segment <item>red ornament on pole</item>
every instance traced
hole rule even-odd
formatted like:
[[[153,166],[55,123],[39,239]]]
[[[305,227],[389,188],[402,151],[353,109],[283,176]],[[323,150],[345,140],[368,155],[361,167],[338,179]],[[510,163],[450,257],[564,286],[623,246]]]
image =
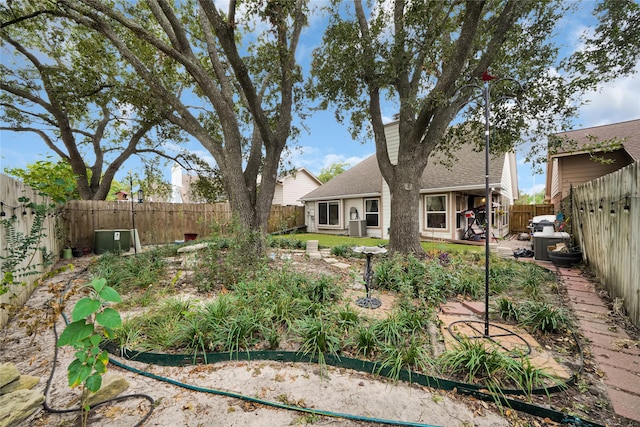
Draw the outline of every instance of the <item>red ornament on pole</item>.
[[[482,74],[482,80],[486,82],[486,81],[490,81],[499,78],[494,76],[493,76],[489,74],[488,70],[485,70]]]

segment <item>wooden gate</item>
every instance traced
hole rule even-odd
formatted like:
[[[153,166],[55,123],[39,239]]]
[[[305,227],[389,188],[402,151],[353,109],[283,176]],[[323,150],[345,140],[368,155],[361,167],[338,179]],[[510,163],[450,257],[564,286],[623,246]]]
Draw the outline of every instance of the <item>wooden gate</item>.
[[[538,204],[536,205],[511,205],[509,208],[509,234],[520,233],[526,233],[530,232],[529,227],[529,222],[534,216],[545,215],[555,215],[553,204]]]

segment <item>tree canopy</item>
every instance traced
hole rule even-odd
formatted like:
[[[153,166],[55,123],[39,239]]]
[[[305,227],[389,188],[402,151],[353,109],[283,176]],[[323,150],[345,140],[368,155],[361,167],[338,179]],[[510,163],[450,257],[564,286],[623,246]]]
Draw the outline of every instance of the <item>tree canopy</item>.
[[[323,183],[329,182],[329,180],[345,171],[350,165],[349,163],[345,162],[341,162],[337,163],[334,163],[326,168],[322,168],[320,173],[317,178]]]
[[[392,250],[403,252],[422,252],[419,240],[419,180],[434,150],[450,154],[458,144],[468,143],[483,146],[482,94],[489,83],[482,80],[486,71],[499,78],[491,83],[491,150],[495,152],[511,150],[521,141],[529,139],[538,150],[548,134],[562,128],[574,116],[582,94],[593,86],[594,80],[576,76],[577,66],[570,61],[562,63],[558,47],[552,39],[567,8],[576,6],[560,1],[438,1],[414,2],[405,0],[344,3],[336,0],[330,5],[331,18],[321,46],[314,53],[313,88],[323,107],[334,106],[338,120],[348,121],[354,137],[373,135],[379,167],[392,195],[390,245]],[[384,131],[383,101],[390,101],[397,109],[399,144],[391,151]],[[601,80],[616,75],[615,70],[589,69],[586,58],[581,58],[587,72],[603,73]],[[619,10],[610,21],[619,21],[629,15]],[[620,2],[620,9],[633,10],[629,2]],[[465,126],[451,126],[463,118],[467,120]],[[623,40],[621,50],[630,51]],[[563,65],[571,70],[560,70]]]
[[[71,20],[104,36],[126,62],[126,67],[142,81],[154,104],[163,106],[163,117],[198,141],[214,158],[218,166],[231,207],[241,225],[250,230],[265,232],[281,155],[292,133],[292,115],[297,95],[295,90],[302,78],[294,57],[302,29],[306,23],[306,2],[302,0],[264,3],[260,1],[229,2],[227,11],[220,10],[212,0],[188,1],[177,4],[163,0],[152,0],[136,4],[118,0],[109,5],[100,0],[59,0],[50,9],[51,14]],[[164,74],[168,70],[178,69],[180,82],[184,85],[184,90],[175,90],[176,82]],[[262,179],[258,187],[258,175]]]
[[[70,166],[76,181],[77,196],[84,199],[106,199],[116,173],[128,159],[134,156],[165,154],[161,146],[167,141],[178,142],[182,139],[178,128],[163,120],[161,113],[163,106],[152,99],[142,82],[130,68],[123,65],[114,49],[102,35],[66,20],[53,20],[51,14],[38,13],[48,2],[9,3],[0,7],[2,50],[7,59],[0,65],[3,76],[0,86],[0,103],[2,107],[2,130],[36,135],[57,155]]]

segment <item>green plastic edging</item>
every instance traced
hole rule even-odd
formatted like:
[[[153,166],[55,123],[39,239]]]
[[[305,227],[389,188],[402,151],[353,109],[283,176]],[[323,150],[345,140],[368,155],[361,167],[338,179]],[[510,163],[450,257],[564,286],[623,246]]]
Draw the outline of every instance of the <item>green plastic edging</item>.
[[[275,351],[271,350],[236,352],[226,352],[199,354],[174,354],[143,352],[137,352],[119,348],[111,342],[104,347],[112,354],[137,362],[162,366],[186,366],[198,364],[213,364],[228,361],[240,361],[263,360],[287,362],[317,363],[317,359],[313,356],[290,351]],[[524,390],[512,389],[498,390],[496,395],[482,392],[480,386],[434,377],[402,369],[399,374],[398,379],[403,381],[448,391],[453,391],[487,401],[494,401],[498,400],[505,406],[540,417],[549,419],[555,422],[587,427],[605,427],[602,425],[587,421],[555,410],[542,407],[515,399],[509,399],[504,395],[525,395]],[[391,377],[389,368],[380,367],[378,363],[346,357],[340,357],[332,355],[325,355],[325,361],[327,365],[380,375],[387,378]],[[565,389],[570,382],[544,389],[533,389],[532,394],[552,394]]]

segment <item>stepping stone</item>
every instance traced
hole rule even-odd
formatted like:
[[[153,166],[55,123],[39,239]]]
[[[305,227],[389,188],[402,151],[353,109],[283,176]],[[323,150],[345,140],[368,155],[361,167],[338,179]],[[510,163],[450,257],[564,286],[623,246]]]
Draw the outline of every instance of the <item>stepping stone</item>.
[[[450,302],[440,306],[441,312],[446,315],[451,315],[470,316],[473,314],[472,311],[465,307],[459,302]]]
[[[318,252],[318,241],[316,240],[307,240],[307,253],[309,254]]]
[[[471,301],[464,301],[460,304],[471,311],[476,314],[483,315],[485,312],[485,305],[483,302]]]
[[[351,267],[350,265],[345,263],[338,262],[333,264],[333,266],[334,266],[341,269],[347,269]]]

